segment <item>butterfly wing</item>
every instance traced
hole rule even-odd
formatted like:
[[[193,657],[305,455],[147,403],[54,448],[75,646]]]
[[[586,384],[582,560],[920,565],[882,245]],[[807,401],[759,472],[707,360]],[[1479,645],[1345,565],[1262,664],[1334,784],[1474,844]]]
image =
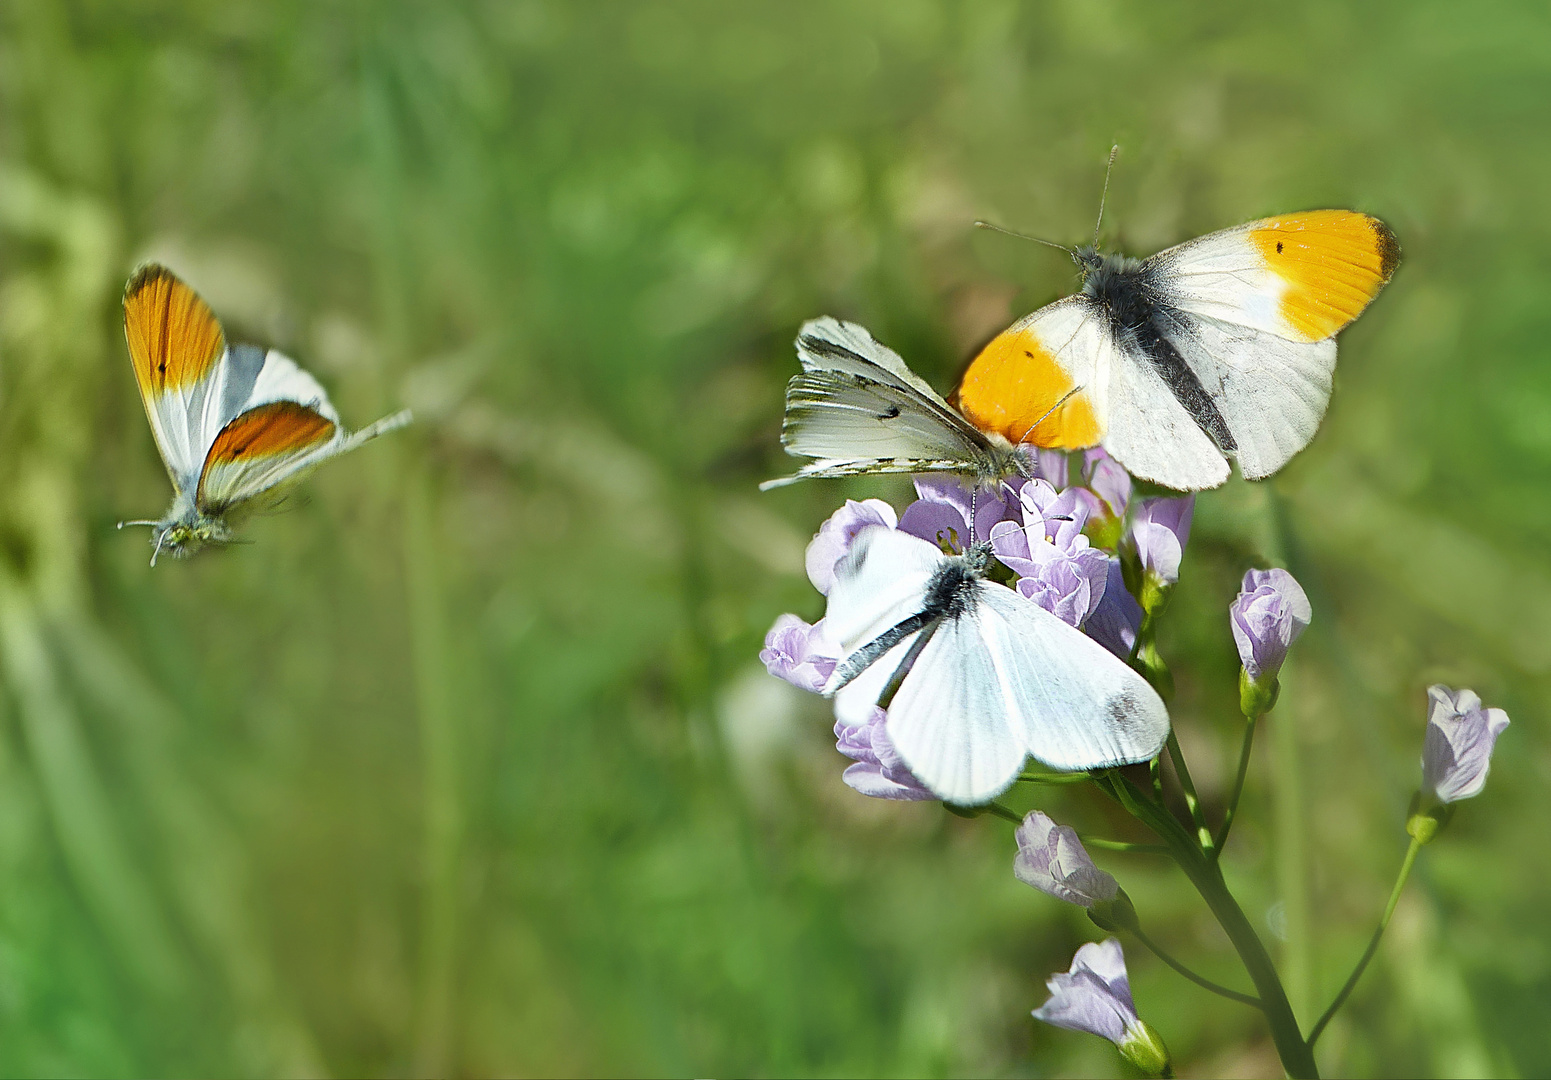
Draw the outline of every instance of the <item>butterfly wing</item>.
[[[219,513],[274,486],[312,464],[339,440],[340,429],[337,422],[314,408],[292,401],[281,400],[263,404],[241,413],[222,428],[206,455],[197,489],[196,504],[206,513]]]
[[[1048,305],[1018,321],[987,344],[966,371],[955,398],[965,417],[979,430],[996,433],[1014,444],[1025,442],[1048,448],[1077,449],[1097,445],[1105,436],[1108,407],[1108,384],[1114,357],[1111,336],[1083,297],[1070,297]]]
[[[1159,327],[1208,393],[1236,443],[1235,452],[1246,478],[1261,479],[1276,472],[1315,436],[1329,400],[1336,357],[1335,334],[1359,316],[1392,275],[1400,255],[1393,233],[1378,219],[1351,211],[1325,210],[1266,219],[1208,235],[1158,254],[1146,262],[1165,312]]]
[[[1227,461],[1145,356],[1126,354],[1093,302],[1081,294],[1052,303],[1019,321],[988,344],[971,364],[958,391],[959,406],[974,424],[1012,440],[1070,449],[1100,444],[1133,474],[1183,491],[1218,486],[1229,474]]]
[[[908,369],[898,355],[879,343],[862,327],[827,317],[805,323],[796,342],[803,371],[788,384],[782,442],[791,455],[817,459],[793,477],[761,485],[766,488],[804,478],[891,472],[960,472],[993,478],[1018,471],[1011,448],[994,444]]]
[[[209,307],[194,291],[164,267],[152,263],[140,269],[129,281],[123,299],[125,334],[139,390],[157,446],[175,486],[181,491],[191,488],[197,479],[206,446],[217,428],[207,430],[208,414],[217,399],[216,380],[226,349],[223,329]]]
[[[992,652],[988,650],[978,609],[955,618],[944,618],[919,655],[889,706],[887,728],[889,736],[913,774],[934,793],[947,801],[969,805],[984,803],[1006,789],[1017,776],[1028,751],[1008,707],[1018,703],[1007,693]]]
[[[223,427],[207,453],[199,480],[196,503],[205,512],[218,513],[298,477],[325,461],[349,451],[378,436],[406,425],[413,419],[408,409],[384,418],[359,431],[346,434],[326,401],[308,406],[282,398],[249,408]]]
[[[924,610],[926,589],[935,571],[947,558],[935,545],[912,535],[877,524],[858,531],[847,553],[834,566],[834,582],[828,595],[824,627],[848,655],[906,619]]]
[[[1160,752],[1170,729],[1165,704],[1142,676],[1083,633],[1008,588],[987,581],[978,584],[977,629],[990,678],[996,686],[1010,729],[1020,737],[1020,746],[1051,767],[1072,772],[1149,760]],[[889,731],[893,735],[894,711],[891,707]]]

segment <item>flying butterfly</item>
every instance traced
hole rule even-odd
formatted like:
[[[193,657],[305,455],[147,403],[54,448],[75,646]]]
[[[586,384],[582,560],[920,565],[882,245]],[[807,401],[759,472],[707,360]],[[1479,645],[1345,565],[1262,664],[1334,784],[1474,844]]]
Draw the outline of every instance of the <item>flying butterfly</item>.
[[[1258,220],[1198,238],[1141,260],[1099,252],[1096,244],[1069,250],[1084,276],[1082,290],[1022,318],[991,341],[969,365],[954,399],[963,416],[987,437],[1018,435],[1041,447],[1072,449],[1101,445],[1133,475],[1182,491],[1217,487],[1229,476],[1231,455],[1249,480],[1270,477],[1313,439],[1331,396],[1337,333],[1357,318],[1394,274],[1400,250],[1393,232],[1377,218],[1347,210],[1319,210]]]
[[[842,477],[862,474],[950,472],[964,475],[980,486],[989,486],[1004,478],[1028,474],[1029,464],[1017,446],[1019,433],[985,432],[976,428],[908,367],[897,353],[876,341],[864,327],[825,316],[804,323],[795,344],[803,371],[789,380],[781,440],[789,455],[815,459],[790,477],[764,482],[762,490],[814,477]]]
[[[836,566],[824,626],[844,651],[823,693],[835,697],[837,718],[849,724],[864,723],[875,704],[887,701],[889,736],[911,771],[934,793],[955,804],[982,804],[1012,784],[1028,754],[1058,770],[1079,771],[1150,760],[1160,752],[1170,730],[1166,706],[1144,678],[1094,640],[1010,588],[986,578],[992,553],[989,543],[973,543],[961,554],[945,554],[937,545],[886,526],[869,526],[861,531]]]
[[[155,441],[174,487],[174,499],[162,519],[121,523],[152,527],[153,565],[161,551],[184,557],[205,546],[234,542],[236,520],[245,513],[276,501],[285,489],[319,464],[411,422],[408,410],[388,416],[355,433],[346,432],[320,383],[278,351],[242,344],[230,345],[210,308],[191,288],[163,266],[150,263],[137,271],[127,284],[123,300],[126,338],[138,386]]]

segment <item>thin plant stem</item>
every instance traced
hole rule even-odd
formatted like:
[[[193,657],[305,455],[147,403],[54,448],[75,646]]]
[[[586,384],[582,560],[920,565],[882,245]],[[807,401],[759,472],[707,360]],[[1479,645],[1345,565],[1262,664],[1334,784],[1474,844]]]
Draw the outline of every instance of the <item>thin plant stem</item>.
[[[1165,845],[1150,844],[1121,841],[1078,834],[1079,838],[1084,845],[1110,851],[1166,855],[1170,854],[1170,849]]]
[[[1223,997],[1249,1006],[1258,1010],[1262,1009],[1262,1003],[1258,998],[1229,989],[1198,974],[1166,952],[1138,927],[1132,927],[1130,932],[1163,962],[1182,976],[1206,990]]]
[[[1214,851],[1211,832],[1207,827],[1194,784],[1175,734],[1171,727],[1167,742],[1167,748],[1182,788],[1186,804],[1196,829],[1197,841],[1201,849],[1210,855]]]
[[[992,801],[985,806],[986,811],[996,816],[1017,824],[1022,824],[1023,817],[1010,809]]]
[[[1317,1078],[1319,1074],[1311,1050],[1300,1031],[1290,1003],[1269,954],[1224,881],[1218,863],[1209,857],[1186,829],[1160,804],[1152,801],[1120,772],[1112,770],[1102,788],[1165,841],[1177,862],[1208,905],[1232,943],[1255,986],[1276,1049],[1285,1071],[1292,1078]]]
[[[1087,773],[1071,773],[1049,774],[1025,773],[1016,778],[1018,782],[1056,786],[1057,785],[1070,785],[1088,782],[1090,778]]]
[[[1233,823],[1243,790],[1251,755],[1254,735],[1258,717],[1246,717],[1236,777],[1233,789],[1225,810],[1224,818],[1219,828],[1214,845],[1213,858],[1219,857],[1224,847]]]
[[[1155,800],[1161,803],[1163,799],[1162,772],[1161,767],[1161,756],[1156,756],[1148,763],[1149,773]]]
[[[1326,1027],[1348,998],[1375,954],[1381,939],[1393,914],[1422,844],[1420,840],[1413,838],[1406,853],[1382,916],[1363,954],[1331,1004],[1313,1027],[1307,1041],[1311,1050]]]

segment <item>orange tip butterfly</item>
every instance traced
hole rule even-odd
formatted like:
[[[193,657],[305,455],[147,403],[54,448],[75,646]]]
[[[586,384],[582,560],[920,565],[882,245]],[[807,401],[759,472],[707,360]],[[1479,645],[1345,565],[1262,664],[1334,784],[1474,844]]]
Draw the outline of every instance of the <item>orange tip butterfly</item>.
[[[968,367],[955,398],[961,414],[983,433],[1065,450],[1101,445],[1133,475],[1182,491],[1217,487],[1229,476],[1231,455],[1249,480],[1268,478],[1311,441],[1328,406],[1336,357],[1335,334],[1356,319],[1392,276],[1401,254],[1395,236],[1378,218],[1346,210],[1319,210],[1264,219],[1204,236],[1141,260],[1097,252],[1096,245],[1070,251],[1085,276],[1081,292],[1038,309],[993,339]]]
[[[411,422],[410,411],[396,413],[353,433],[346,432],[320,383],[284,354],[250,345],[228,345],[221,324],[198,294],[163,266],[149,263],[128,281],[123,300],[127,344],[148,420],[174,488],[173,502],[162,519],[120,523],[152,527],[153,563],[163,550],[181,558],[205,546],[234,542],[233,521],[240,513],[268,501],[317,465]]]

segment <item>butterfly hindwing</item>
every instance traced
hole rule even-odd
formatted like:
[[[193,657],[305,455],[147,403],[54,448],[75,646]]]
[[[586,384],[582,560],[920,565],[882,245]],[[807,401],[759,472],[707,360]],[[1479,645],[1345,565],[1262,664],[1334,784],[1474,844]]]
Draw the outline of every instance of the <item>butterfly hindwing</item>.
[[[197,505],[206,512],[217,511],[248,499],[280,483],[315,462],[338,440],[339,424],[312,407],[281,399],[248,409],[224,426],[207,453],[197,491]]]
[[[912,772],[934,793],[951,802],[966,804],[984,803],[1004,790],[1015,780],[1028,752],[1009,714],[1010,699],[983,635],[984,627],[977,613],[942,620],[889,704],[887,727],[889,737]]]

